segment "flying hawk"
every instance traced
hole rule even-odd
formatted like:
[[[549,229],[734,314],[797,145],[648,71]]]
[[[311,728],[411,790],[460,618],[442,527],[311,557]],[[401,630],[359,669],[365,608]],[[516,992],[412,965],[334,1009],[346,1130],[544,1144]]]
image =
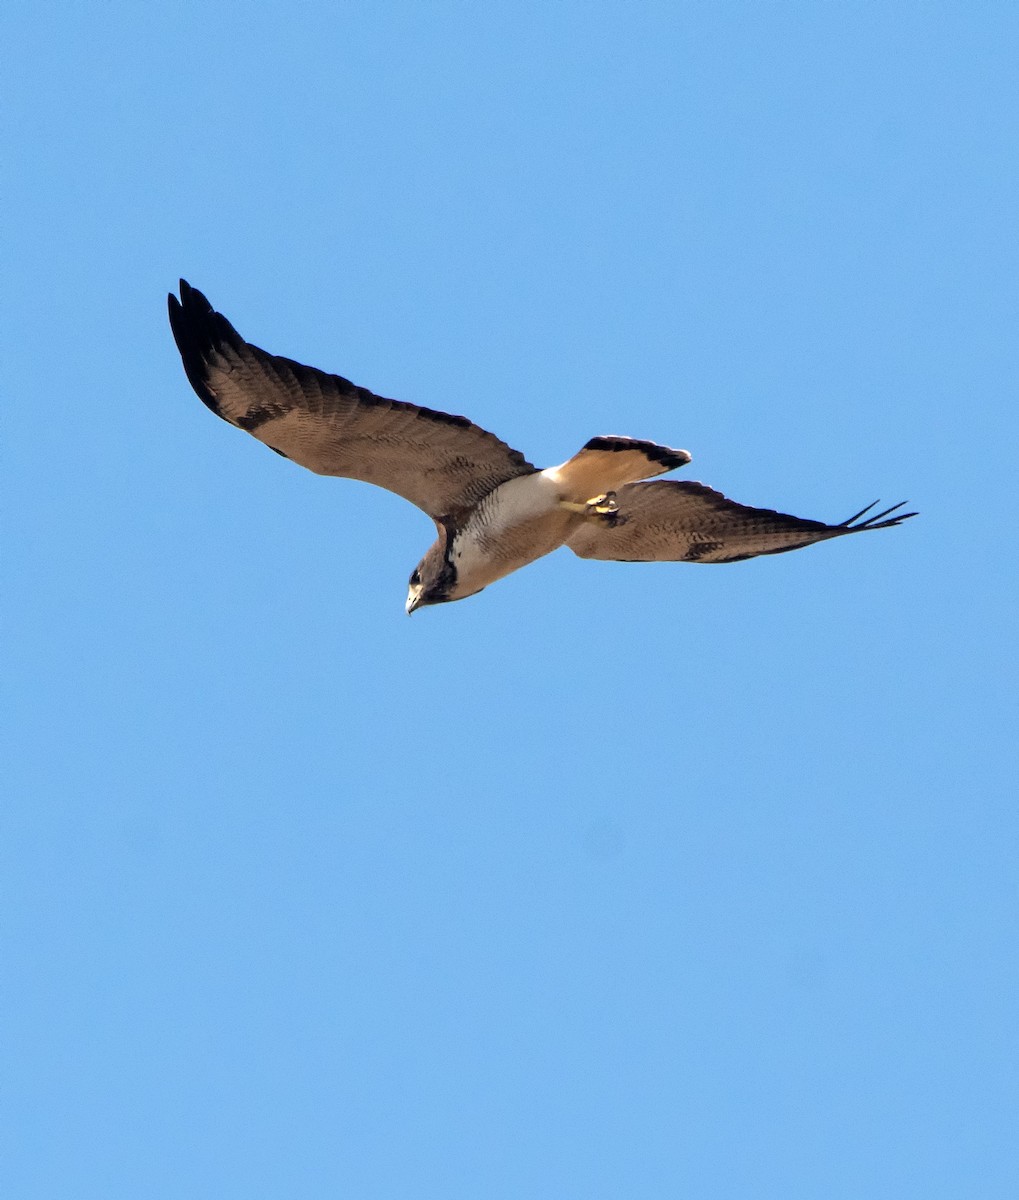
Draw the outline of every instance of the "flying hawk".
[[[279,454],[321,474],[359,479],[392,490],[425,511],[435,521],[438,536],[410,577],[406,610],[465,598],[564,544],[582,558],[624,561],[734,562],[759,555],[780,553],[851,533],[895,526],[915,513],[900,513],[903,503],[866,518],[874,504],[836,526],[739,504],[697,481],[646,481],[689,463],[689,452],[616,435],[594,437],[563,465],[542,470],[490,433],[463,417],[380,397],[342,378],[272,354],[244,341],[224,316],[214,310],[203,294],[181,280],[179,298],[169,295],[169,319],[188,379],[203,402],[220,417],[257,438]]]

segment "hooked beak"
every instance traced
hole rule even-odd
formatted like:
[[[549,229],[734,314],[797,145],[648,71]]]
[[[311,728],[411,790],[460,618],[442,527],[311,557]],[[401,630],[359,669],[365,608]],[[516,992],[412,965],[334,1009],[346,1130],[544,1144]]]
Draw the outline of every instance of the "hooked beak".
[[[412,614],[421,604],[421,588],[412,589],[408,593],[405,608],[408,616]]]

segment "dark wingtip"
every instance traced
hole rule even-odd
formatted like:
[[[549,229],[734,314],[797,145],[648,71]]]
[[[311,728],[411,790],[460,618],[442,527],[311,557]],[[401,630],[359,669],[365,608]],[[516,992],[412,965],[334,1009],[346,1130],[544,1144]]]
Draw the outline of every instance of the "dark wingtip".
[[[203,292],[189,284],[185,279],[181,278],[179,282],[182,306],[207,315],[215,313],[213,307]]]
[[[878,502],[876,500],[849,518],[839,523],[841,526],[846,527],[850,526],[865,514],[875,507]]]
[[[171,292],[168,297],[168,312],[170,325],[187,377],[198,396],[217,416],[222,416],[218,402],[208,386],[207,357],[217,346],[237,336],[229,322],[214,311],[206,297],[182,278],[180,283],[180,300]]]
[[[861,521],[860,518],[875,508],[879,501],[875,501],[853,516],[839,524],[838,528],[850,532],[893,527],[912,517],[919,515],[917,511],[904,513],[898,512],[907,502],[900,502]]]

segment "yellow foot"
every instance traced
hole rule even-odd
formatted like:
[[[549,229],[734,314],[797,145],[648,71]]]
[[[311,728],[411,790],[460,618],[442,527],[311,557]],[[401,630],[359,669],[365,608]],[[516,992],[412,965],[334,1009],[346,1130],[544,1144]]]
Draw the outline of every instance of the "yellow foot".
[[[567,511],[586,516],[609,516],[615,514],[619,506],[612,491],[592,498],[583,503],[566,500],[559,500],[559,506]]]

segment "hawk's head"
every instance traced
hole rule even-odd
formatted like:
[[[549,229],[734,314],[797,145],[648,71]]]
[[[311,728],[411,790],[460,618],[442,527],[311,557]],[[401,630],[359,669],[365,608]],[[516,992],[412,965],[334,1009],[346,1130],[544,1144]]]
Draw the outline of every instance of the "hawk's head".
[[[408,615],[420,607],[441,603],[460,598],[456,595],[457,569],[448,556],[448,545],[445,539],[441,539],[432,545],[410,577],[406,608]]]

